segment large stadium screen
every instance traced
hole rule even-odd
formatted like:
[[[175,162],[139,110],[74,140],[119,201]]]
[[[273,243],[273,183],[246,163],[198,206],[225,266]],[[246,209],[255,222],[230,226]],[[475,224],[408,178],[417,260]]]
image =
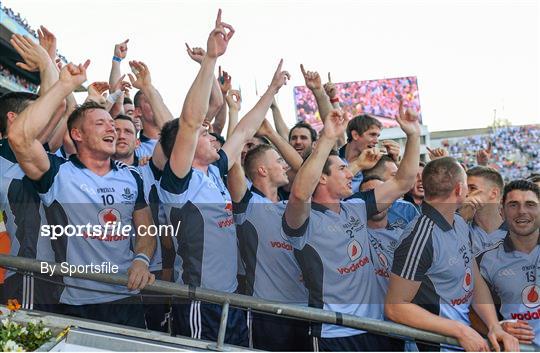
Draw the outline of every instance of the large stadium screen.
[[[396,120],[399,107],[399,97],[404,97],[404,107],[410,107],[420,113],[420,105],[417,81],[416,76],[407,77],[339,83],[335,84],[343,109],[354,116],[362,114],[368,114],[377,117],[385,127],[393,127],[398,125]],[[318,132],[322,127],[322,122],[317,107],[315,98],[309,89],[305,86],[296,86],[294,90],[295,105],[297,121],[304,121],[310,123]]]

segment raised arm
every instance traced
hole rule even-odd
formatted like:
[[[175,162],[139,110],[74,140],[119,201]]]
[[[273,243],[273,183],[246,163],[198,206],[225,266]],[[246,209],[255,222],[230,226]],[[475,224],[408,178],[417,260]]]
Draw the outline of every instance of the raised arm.
[[[175,141],[170,160],[170,167],[177,177],[182,178],[188,173],[191,168],[198,139],[198,134],[208,110],[209,98],[212,84],[213,74],[217,58],[225,53],[228,44],[234,33],[234,29],[229,25],[221,21],[221,10],[219,10],[214,30],[210,33],[207,44],[207,51],[206,55],[202,61],[199,72],[187,94],[182,110],[180,121],[180,126]]]
[[[21,167],[27,176],[33,180],[39,180],[50,167],[49,159],[42,145],[37,138],[40,132],[45,128],[57,107],[67,95],[86,80],[86,69],[90,62],[86,60],[86,63],[76,66],[72,64],[65,65],[60,74],[60,80],[56,83],[42,96],[33,103],[28,106],[15,120],[10,128],[8,136],[10,144]]]
[[[316,146],[308,158],[299,170],[294,180],[285,213],[285,219],[289,227],[293,229],[298,229],[304,224],[309,215],[311,204],[311,198],[318,184],[321,177],[324,165],[338,137],[345,131],[348,120],[340,110],[332,110],[330,114],[325,120],[326,122],[320,138]]]
[[[243,147],[247,140],[255,135],[265,117],[265,115],[271,104],[273,97],[286,82],[291,77],[287,71],[282,71],[283,60],[280,60],[279,64],[275,72],[270,85],[267,90],[262,96],[257,103],[244,117],[238,124],[222,148],[226,153],[229,158],[229,169],[231,168],[237,158],[240,154]]]
[[[397,120],[401,128],[407,136],[407,140],[404,155],[397,172],[396,176],[378,186],[374,190],[378,210],[382,211],[388,208],[395,200],[399,198],[412,188],[414,184],[418,168],[420,153],[420,128],[418,115],[409,109],[405,110],[401,102],[399,116]]]
[[[205,121],[210,124],[221,109],[224,103],[219,82],[214,76],[213,78],[211,92],[210,90],[209,104],[207,112],[205,116]],[[198,47],[189,48],[191,47],[185,42],[187,53],[191,59],[200,64],[202,63],[202,61],[206,54],[205,49]],[[221,71],[220,74],[221,77]]]
[[[328,97],[323,88],[320,77],[318,72],[306,71],[301,63],[300,68],[305,80],[305,84],[311,91],[315,97],[319,111],[320,117],[324,124],[324,120],[328,115],[333,108]]]
[[[221,94],[222,95],[223,103],[221,107],[216,115],[213,124],[212,122],[212,127],[213,131],[219,135],[221,135],[226,123],[227,113],[227,104],[225,103],[226,97],[228,92],[231,88],[232,83],[231,82],[232,78],[226,71],[221,72],[221,67],[219,67],[219,72],[220,72],[218,80],[219,85]]]
[[[127,39],[122,42],[115,45],[113,55],[110,74],[109,79],[109,86],[112,88],[115,84],[120,79],[121,75],[121,61],[125,59],[127,55],[128,48],[127,43],[130,41]],[[112,89],[110,93],[113,93]]]
[[[275,96],[270,107],[272,114],[273,119],[276,130],[279,135],[286,140],[288,140],[289,133],[289,129],[283,119],[283,117],[280,110],[278,105],[277,104]]]
[[[23,59],[24,62],[19,62],[15,65],[27,71],[40,71],[40,89],[39,94],[44,95],[54,83],[58,81],[58,70],[54,62],[50,57],[46,49],[41,45],[36,43],[27,37],[19,35],[13,35],[10,43]],[[50,136],[58,124],[65,111],[65,101],[61,101],[56,108],[53,119],[46,119],[50,123],[38,134],[38,140],[42,143],[47,142]],[[41,39],[43,37],[43,33],[39,31]]]
[[[258,130],[257,135],[265,137],[275,146],[283,158],[294,172],[297,172],[300,168],[303,162],[303,160],[299,153],[288,143],[286,139],[281,136],[277,131],[273,129],[269,122],[265,119]]]
[[[160,130],[166,122],[173,119],[173,115],[172,114],[165,104],[158,90],[152,85],[150,72],[146,64],[140,61],[130,61],[129,63],[132,71],[135,76],[134,78],[132,74],[128,74],[132,86],[141,90],[147,99],[152,109],[155,123]]]
[[[227,140],[231,136],[235,128],[238,123],[238,118],[239,112],[241,108],[241,104],[242,100],[240,90],[229,90],[225,99],[229,109],[229,117],[227,133]]]

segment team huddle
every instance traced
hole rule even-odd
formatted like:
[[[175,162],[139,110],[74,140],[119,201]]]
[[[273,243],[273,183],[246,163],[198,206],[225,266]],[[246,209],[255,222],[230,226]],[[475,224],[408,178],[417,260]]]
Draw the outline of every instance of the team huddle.
[[[201,66],[184,100],[180,117],[174,118],[154,85],[146,63],[130,60],[129,83],[121,72],[121,63],[127,56],[127,40],[115,46],[109,81],[90,84],[87,102],[77,106],[73,93],[85,80],[90,62],[62,65],[56,58],[56,37],[44,27],[39,30],[39,44],[16,33],[10,42],[23,59],[20,67],[41,74],[40,95],[13,91],[0,97],[0,163],[2,174],[0,205],[11,241],[10,255],[78,266],[107,263],[129,276],[127,287],[62,276],[22,273],[8,269],[3,289],[3,302],[16,297],[23,307],[166,332],[168,317],[174,334],[209,340],[217,339],[221,312],[220,305],[179,298],[160,298],[142,290],[157,279],[277,302],[317,308],[373,319],[392,321],[456,338],[466,351],[519,350],[518,342],[540,345],[540,289],[536,281],[540,255],[540,193],[538,176],[505,184],[498,170],[480,165],[467,170],[441,149],[430,151],[431,162],[420,161],[421,135],[418,115],[401,100],[397,121],[407,140],[403,151],[395,141],[378,141],[383,125],[369,114],[352,117],[343,111],[333,82],[322,85],[319,73],[300,69],[315,99],[325,127],[319,134],[303,121],[288,129],[274,98],[291,77],[280,60],[267,89],[252,108],[240,120],[241,92],[231,89],[231,75],[221,71],[215,76],[218,57],[224,55],[235,30],[221,19],[220,10],[205,49],[187,46],[187,55]],[[431,350],[435,347],[340,326],[296,320],[232,308],[229,313],[225,341],[230,344],[272,351],[376,351]],[[42,231],[52,226],[77,229],[75,236],[50,237]],[[160,225],[169,231],[147,237],[140,230]],[[121,225],[130,225],[129,235],[116,229]],[[132,99],[126,96],[131,88],[139,89]],[[265,117],[270,109],[275,129]],[[227,124],[226,137],[220,136]]]

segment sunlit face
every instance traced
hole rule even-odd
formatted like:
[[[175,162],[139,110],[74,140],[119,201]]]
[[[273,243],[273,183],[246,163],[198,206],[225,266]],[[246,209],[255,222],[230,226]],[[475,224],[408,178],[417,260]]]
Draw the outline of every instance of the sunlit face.
[[[468,176],[467,179],[468,192],[468,196],[474,193],[475,197],[477,197],[484,203],[491,203],[498,202],[501,200],[498,200],[499,193],[493,183],[486,179],[478,176]]]
[[[381,129],[375,125],[373,125],[362,134],[358,136],[355,140],[357,144],[360,151],[363,151],[364,149],[376,147],[378,143],[378,139],[381,133]]]
[[[539,199],[533,191],[514,190],[507,194],[505,202],[503,206],[503,216],[511,232],[519,236],[528,236],[536,233],[540,225],[540,212]]]
[[[375,189],[377,186],[383,184],[383,181],[374,179],[361,184],[360,191],[366,191]],[[383,211],[378,213],[371,216],[370,220],[378,222],[386,218],[387,214],[387,208]]]
[[[280,156],[278,152],[273,149],[269,149],[271,150],[266,151],[264,157],[264,167],[268,174],[269,179],[272,185],[279,187],[289,184],[289,180],[287,174],[289,167],[282,157]]]
[[[127,158],[132,156],[135,150],[137,141],[135,127],[133,122],[122,119],[115,119],[115,129],[117,134],[116,147],[116,152],[114,156],[115,159],[122,159]]]
[[[115,153],[117,136],[115,128],[115,122],[107,111],[103,109],[91,109],[86,111],[79,128],[74,127],[71,131],[71,135],[77,144],[78,149],[83,148],[91,151],[109,157]]]
[[[352,180],[353,176],[346,164],[340,157],[336,156],[329,156],[330,164],[330,175],[322,174],[326,180],[326,187],[330,195],[334,196],[335,198],[342,199],[352,195]]]
[[[210,164],[214,162],[219,159],[218,150],[215,145],[216,138],[209,133],[207,127],[201,127],[199,133],[199,137],[197,142],[197,146],[195,152],[195,159],[196,159],[205,164]]]
[[[290,140],[289,142],[292,147],[303,157],[308,155],[312,152],[313,143],[309,129],[302,127],[295,127],[291,132]]]

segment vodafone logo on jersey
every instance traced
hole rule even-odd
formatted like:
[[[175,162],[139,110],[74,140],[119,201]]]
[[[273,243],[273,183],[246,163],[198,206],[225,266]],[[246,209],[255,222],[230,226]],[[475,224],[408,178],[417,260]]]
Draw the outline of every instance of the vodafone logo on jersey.
[[[465,275],[463,281],[463,289],[468,292],[471,288],[472,282],[472,272],[470,268],[466,268],[465,273]]]
[[[121,216],[119,211],[113,208],[105,208],[107,209],[102,209],[98,214],[98,219],[101,225],[104,226],[107,224],[119,223],[121,220]]]
[[[526,307],[530,308],[534,308],[540,306],[540,287],[536,285],[529,285],[524,288],[522,292],[522,301]]]
[[[353,239],[348,245],[347,248],[347,253],[351,261],[354,261],[359,258],[362,254],[362,248],[359,242]]]
[[[386,269],[388,269],[389,266],[388,261],[386,257],[383,253],[379,253],[378,256],[379,263]]]

